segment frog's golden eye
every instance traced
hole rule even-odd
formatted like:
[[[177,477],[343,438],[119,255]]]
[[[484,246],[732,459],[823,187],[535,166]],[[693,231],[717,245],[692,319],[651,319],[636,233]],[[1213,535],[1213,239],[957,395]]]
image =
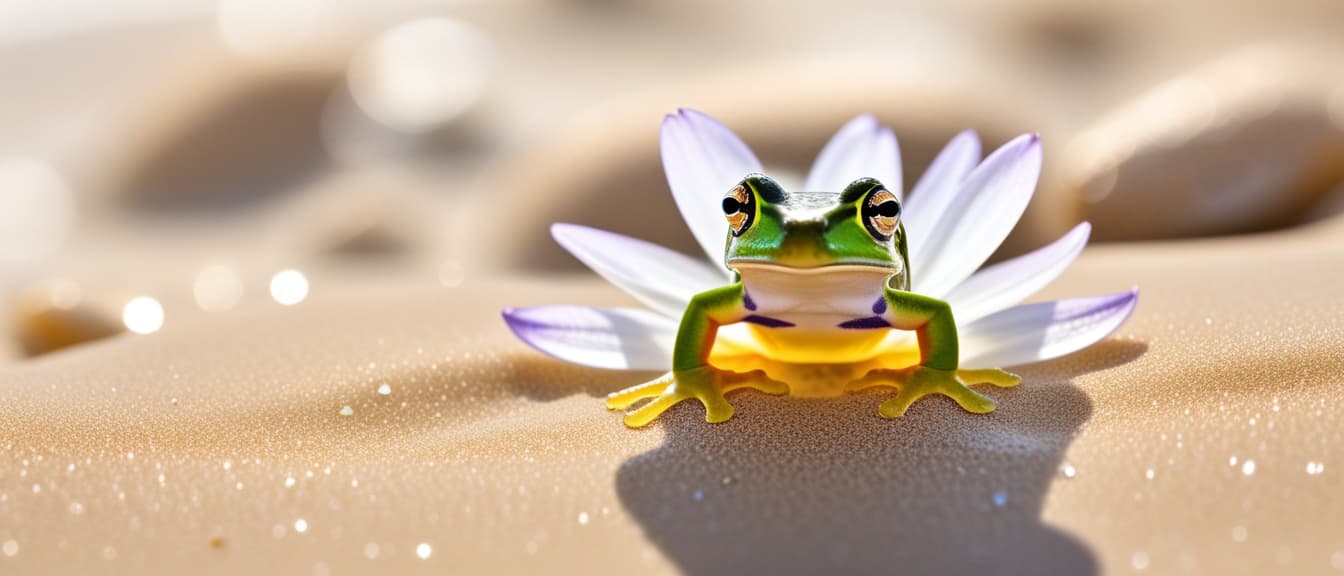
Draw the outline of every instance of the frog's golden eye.
[[[884,242],[890,240],[898,227],[901,210],[899,199],[890,191],[879,188],[868,195],[862,209],[862,219],[866,228],[873,237]]]
[[[752,194],[744,185],[740,184],[726,194],[722,201],[722,208],[734,236],[739,236],[749,228],[755,217],[754,199]]]

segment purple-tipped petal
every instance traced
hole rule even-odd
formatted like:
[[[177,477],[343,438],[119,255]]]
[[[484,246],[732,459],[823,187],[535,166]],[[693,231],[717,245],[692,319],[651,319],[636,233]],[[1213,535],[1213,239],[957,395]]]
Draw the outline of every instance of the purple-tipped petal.
[[[705,262],[652,243],[597,229],[572,224],[556,223],[551,228],[552,236],[559,244],[601,276],[652,308],[671,317],[680,317],[691,297],[698,293],[726,284],[728,277],[726,270],[716,268]]]
[[[890,129],[881,125],[871,114],[863,114],[853,119],[840,128],[819,154],[808,175],[803,191],[838,192],[855,180],[865,177],[876,178],[899,196],[902,192],[901,164],[897,139]]]
[[[1106,296],[1078,298],[1022,305],[988,316],[961,329],[961,365],[966,368],[1011,366],[1055,358],[1087,347],[1111,334],[1127,320],[1137,304],[1138,290],[1134,288],[1130,291]]]
[[[1073,262],[1086,245],[1091,227],[1085,221],[1051,244],[1030,253],[986,268],[974,274],[951,291],[946,298],[950,305],[958,322],[968,324],[978,319],[1023,301],[1051,282]]]
[[[723,215],[720,202],[723,195],[745,176],[762,170],[760,163],[748,147],[730,130],[706,114],[693,110],[683,109],[664,118],[661,136],[661,152],[664,169],[677,206],[696,239],[712,262],[721,262],[728,232],[728,225]]]
[[[967,176],[981,160],[981,146],[977,133],[972,130],[965,130],[954,137],[942,150],[915,185],[904,207],[903,218],[912,268],[917,271],[925,267],[928,239]]]
[[[975,271],[995,251],[1019,220],[1033,193],[1041,169],[1041,147],[1037,136],[1033,134],[1018,137],[992,153],[967,177],[939,220],[935,223],[921,256],[922,263],[917,267],[912,263],[912,280],[914,292],[939,298],[943,297]]]
[[[675,321],[648,311],[639,309],[613,309],[576,306],[545,306],[529,308],[507,308],[502,311],[503,319],[519,338],[536,349],[558,359],[587,366],[610,369],[665,370],[671,366],[672,352],[676,331]]]

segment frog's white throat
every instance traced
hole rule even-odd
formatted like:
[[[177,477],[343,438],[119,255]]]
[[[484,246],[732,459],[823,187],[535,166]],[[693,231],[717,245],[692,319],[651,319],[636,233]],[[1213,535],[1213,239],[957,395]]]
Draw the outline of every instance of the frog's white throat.
[[[872,316],[878,313],[874,306],[882,299],[889,279],[900,272],[896,269],[878,266],[842,264],[811,268],[798,268],[766,263],[739,262],[732,265],[741,276],[751,311],[756,314],[785,321],[801,328],[830,329],[846,321]]]

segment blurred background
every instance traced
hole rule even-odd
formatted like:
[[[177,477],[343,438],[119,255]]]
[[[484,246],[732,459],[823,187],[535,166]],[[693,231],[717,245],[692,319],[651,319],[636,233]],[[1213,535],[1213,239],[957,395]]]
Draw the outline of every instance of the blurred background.
[[[663,114],[682,106],[705,110],[738,131],[777,176],[797,182],[832,132],[856,113],[872,112],[897,129],[908,190],[940,147],[964,127],[979,130],[987,150],[1022,132],[1042,133],[1046,170],[1032,206],[999,257],[1041,246],[1084,218],[1095,223],[1094,243],[1204,237],[1312,226],[1344,208],[1344,4],[1334,0],[1239,2],[1204,0],[861,2],[837,0],[804,7],[764,1],[538,0],[455,1],[263,0],[0,0],[0,361],[11,362],[127,330],[144,333],[249,306],[300,305],[310,294],[519,282],[586,271],[550,241],[547,226],[556,220],[586,223],[696,252],[671,200],[659,161],[657,131]]]

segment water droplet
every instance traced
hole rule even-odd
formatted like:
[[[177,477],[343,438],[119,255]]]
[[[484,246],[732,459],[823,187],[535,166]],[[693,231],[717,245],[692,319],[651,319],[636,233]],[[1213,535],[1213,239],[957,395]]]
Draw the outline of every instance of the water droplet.
[[[223,469],[227,471],[231,469],[232,467],[232,462],[229,460],[225,460],[222,464]]]
[[[736,479],[731,476],[724,476],[721,481],[722,485],[727,486],[735,483]]]
[[[347,405],[342,407],[339,411],[339,415],[344,416],[349,416],[353,415],[354,411],[351,407]]]
[[[146,296],[139,296],[127,302],[123,308],[122,319],[124,324],[130,331],[140,334],[149,334],[159,331],[164,324],[165,314],[163,307],[156,299]]]
[[[298,518],[294,523],[294,530],[298,533],[303,533],[307,531],[308,524],[304,518]]]
[[[1306,472],[1310,475],[1318,475],[1322,473],[1324,469],[1324,463],[1312,461],[1307,463],[1306,468]]]
[[[11,539],[5,541],[2,547],[0,547],[1,552],[2,550],[5,556],[12,557],[18,554],[19,550],[19,546],[18,541]]]
[[[287,476],[284,482],[285,487],[294,487],[296,480],[291,476]]]
[[[421,542],[416,547],[416,555],[421,559],[427,559],[431,556],[432,552],[432,548],[430,544]]]
[[[1248,459],[1243,463],[1241,470],[1244,476],[1250,476],[1254,474],[1256,470],[1256,465],[1254,460]]]
[[[1232,466],[1236,466],[1239,459],[1235,456],[1231,456],[1229,459],[1229,465]]]
[[[704,495],[702,490],[698,489],[694,491],[692,496],[694,501],[698,502],[703,501]]]
[[[993,503],[996,508],[1001,508],[1005,507],[1008,501],[1008,496],[1004,490],[1000,490],[993,493],[992,498]]]
[[[1145,471],[1145,475],[1146,479],[1151,480],[1155,477],[1155,473],[1154,469],[1150,468]]]
[[[1232,531],[1232,537],[1235,542],[1241,543],[1246,541],[1248,537],[1248,531],[1246,527],[1242,526],[1235,526]]]
[[[1144,570],[1149,566],[1150,560],[1148,554],[1143,551],[1135,551],[1131,557],[1131,564],[1135,570]]]
[[[363,552],[366,558],[371,559],[376,559],[380,553],[380,547],[377,543],[369,542],[364,547]]]
[[[1075,478],[1076,474],[1076,469],[1071,463],[1066,463],[1061,466],[1061,472],[1063,476],[1070,479]]]
[[[580,525],[587,525],[590,519],[588,512],[580,512],[578,515],[578,521]]]
[[[309,291],[309,284],[307,278],[299,271],[290,269],[278,272],[272,278],[270,284],[270,292],[273,299],[279,304],[288,306],[297,304],[305,300]]]
[[[381,395],[389,395],[391,392],[391,387],[387,383],[380,385],[377,389],[377,393]]]
[[[81,515],[84,511],[84,507],[79,501],[75,501],[70,503],[69,508],[69,513],[76,515]]]

